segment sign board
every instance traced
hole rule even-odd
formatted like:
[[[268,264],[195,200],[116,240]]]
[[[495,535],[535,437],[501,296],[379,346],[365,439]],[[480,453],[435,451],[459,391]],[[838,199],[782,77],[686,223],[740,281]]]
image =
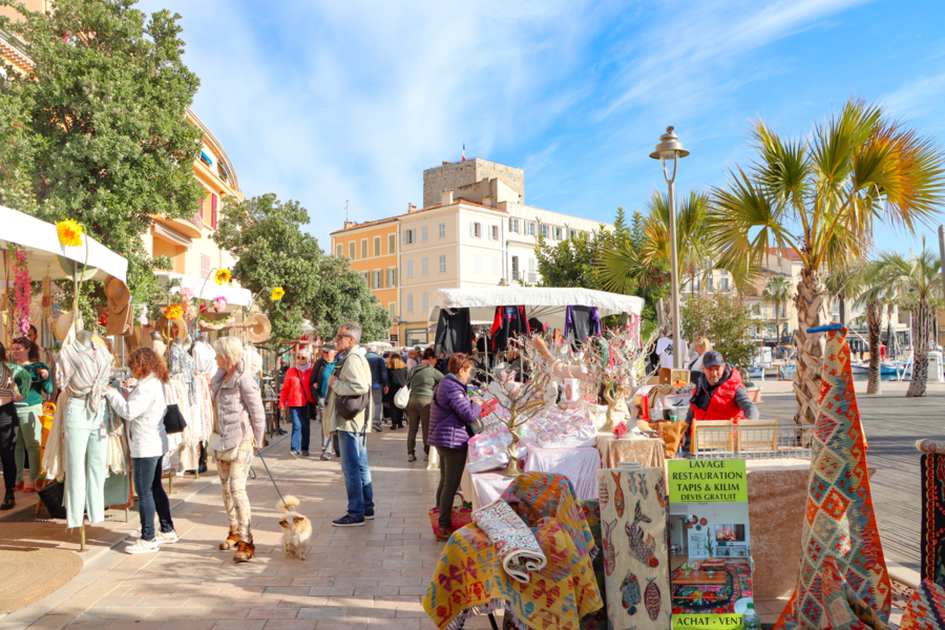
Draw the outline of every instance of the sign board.
[[[673,615],[673,630],[689,629],[708,630],[741,630],[743,627],[742,616],[737,614],[682,614],[684,615]]]
[[[675,460],[668,461],[669,498],[671,503],[692,503],[747,502],[746,464],[744,460]]]

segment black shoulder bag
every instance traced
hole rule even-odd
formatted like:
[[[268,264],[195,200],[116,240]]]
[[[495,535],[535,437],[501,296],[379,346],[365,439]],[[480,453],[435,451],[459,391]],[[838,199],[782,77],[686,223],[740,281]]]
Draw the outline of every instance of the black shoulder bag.
[[[369,388],[365,394],[360,395],[336,396],[335,407],[337,414],[344,419],[349,421],[355,419],[357,415],[366,409],[371,398],[372,390]],[[336,365],[339,374],[345,362],[350,359],[350,356],[345,358],[340,365]]]

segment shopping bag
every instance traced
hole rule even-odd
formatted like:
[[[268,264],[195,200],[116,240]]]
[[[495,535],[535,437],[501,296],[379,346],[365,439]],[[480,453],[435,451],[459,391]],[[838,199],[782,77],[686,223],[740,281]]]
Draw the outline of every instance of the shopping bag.
[[[460,505],[452,507],[450,522],[451,529],[454,531],[472,523],[472,506],[471,502],[466,502],[461,492],[457,491],[457,494],[460,498]],[[435,507],[427,511],[429,516],[435,536],[439,531],[439,521],[440,507]]]

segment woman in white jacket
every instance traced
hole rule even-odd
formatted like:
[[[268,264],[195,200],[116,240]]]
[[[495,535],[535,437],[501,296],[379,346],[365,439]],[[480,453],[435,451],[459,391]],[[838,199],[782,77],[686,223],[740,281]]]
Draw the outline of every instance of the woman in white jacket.
[[[137,382],[133,385],[127,400],[118,391],[110,386],[106,392],[107,399],[117,414],[126,420],[131,443],[132,467],[135,489],[139,499],[139,514],[141,522],[141,538],[125,549],[128,554],[151,553],[159,551],[159,545],[173,543],[178,540],[173,523],[168,499],[162,484],[162,459],[168,450],[168,441],[163,422],[167,404],[164,387],[169,378],[168,368],[155,352],[148,348],[139,348],[129,356],[128,366]],[[154,529],[154,514],[156,509],[159,518],[160,530],[156,535]]]

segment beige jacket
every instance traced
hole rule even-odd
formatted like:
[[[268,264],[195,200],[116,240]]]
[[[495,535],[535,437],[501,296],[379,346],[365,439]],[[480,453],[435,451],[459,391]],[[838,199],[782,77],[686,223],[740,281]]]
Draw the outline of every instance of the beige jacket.
[[[346,420],[337,413],[335,403],[338,396],[362,395],[371,391],[372,385],[372,376],[369,364],[366,358],[366,352],[361,346],[357,345],[350,349],[345,358],[340,370],[336,367],[333,375],[339,377],[330,388],[330,392],[326,400],[325,415],[329,432],[342,431],[360,433],[369,419],[373,402],[369,396],[369,403],[365,409],[351,420]]]
[[[244,365],[241,360],[231,380],[224,383],[226,371],[219,368],[210,383],[213,399],[219,406],[219,425],[221,440],[217,450],[228,450],[238,446],[243,441],[255,438],[257,446],[261,449],[264,444],[264,436],[266,419],[259,388],[251,374],[244,370]]]

